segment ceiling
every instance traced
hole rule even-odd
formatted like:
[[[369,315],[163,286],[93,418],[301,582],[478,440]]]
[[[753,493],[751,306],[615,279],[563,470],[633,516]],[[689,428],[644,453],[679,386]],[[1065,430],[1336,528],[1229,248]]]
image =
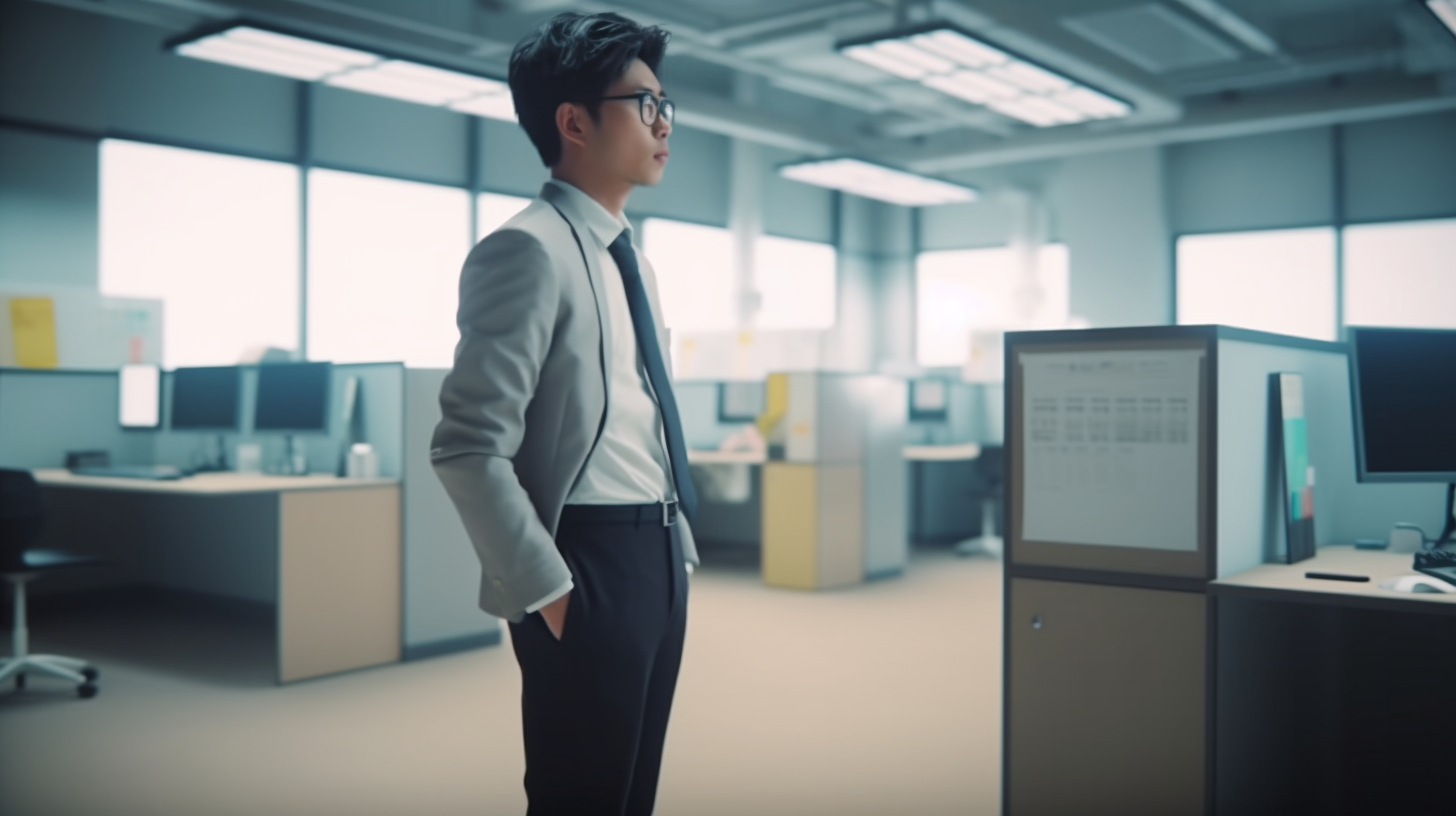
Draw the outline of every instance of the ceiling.
[[[428,0],[36,0],[141,21],[179,33],[200,24],[242,16],[502,77],[512,43],[559,11],[615,11],[669,28],[674,36],[662,73],[665,87],[679,104],[679,123],[811,155],[850,154],[935,174],[1104,150],[1269,131],[1456,108],[1456,39],[1414,0],[768,0]],[[949,22],[1133,103],[1136,113],[1126,118],[1038,129],[865,66],[835,53],[834,42],[927,21]]]

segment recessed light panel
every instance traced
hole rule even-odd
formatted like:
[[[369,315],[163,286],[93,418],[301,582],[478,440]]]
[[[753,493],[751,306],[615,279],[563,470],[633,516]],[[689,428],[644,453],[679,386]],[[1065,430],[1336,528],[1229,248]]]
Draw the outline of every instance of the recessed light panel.
[[[903,206],[930,206],[975,201],[977,192],[972,188],[851,158],[835,158],[789,164],[778,168],[781,175],[792,180],[838,190]]]
[[[1129,104],[1088,86],[951,27],[944,25],[903,34],[896,34],[840,45],[841,54],[902,79],[912,80],[937,91],[974,104],[983,105],[1001,113],[1042,128],[1091,120],[1125,117],[1133,112]],[[1433,3],[1451,3],[1456,19],[1456,0],[1429,0]]]

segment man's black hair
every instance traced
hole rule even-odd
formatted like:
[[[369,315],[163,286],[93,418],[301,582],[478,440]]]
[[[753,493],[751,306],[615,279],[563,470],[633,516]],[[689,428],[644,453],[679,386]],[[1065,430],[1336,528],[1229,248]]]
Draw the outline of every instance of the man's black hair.
[[[671,34],[660,27],[640,25],[616,13],[584,14],[566,11],[552,18],[517,44],[510,59],[508,80],[519,122],[538,151],[545,166],[552,167],[561,159],[562,147],[555,119],[557,110],[564,101],[584,104],[594,121],[598,121],[601,99],[608,87],[625,73],[633,59],[640,59],[656,74]]]

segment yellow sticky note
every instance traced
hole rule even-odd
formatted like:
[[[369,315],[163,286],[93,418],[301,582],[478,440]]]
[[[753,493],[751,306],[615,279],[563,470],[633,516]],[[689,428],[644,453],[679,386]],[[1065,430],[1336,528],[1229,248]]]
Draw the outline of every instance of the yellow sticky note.
[[[57,368],[58,362],[54,303],[51,298],[13,298],[10,302],[10,312],[13,331],[16,362],[18,366],[29,368]]]
[[[757,423],[761,435],[767,439],[777,424],[787,412],[789,394],[787,373],[775,373],[768,376],[766,387],[766,404],[764,413],[760,415]]]

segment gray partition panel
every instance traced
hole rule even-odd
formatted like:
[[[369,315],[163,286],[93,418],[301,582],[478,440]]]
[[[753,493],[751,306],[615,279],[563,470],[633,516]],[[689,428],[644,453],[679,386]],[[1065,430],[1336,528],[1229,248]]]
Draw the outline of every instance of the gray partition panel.
[[[409,369],[405,371],[404,430],[403,648],[406,660],[472,647],[501,642],[501,622],[478,608],[480,563],[453,505],[434,472],[429,457],[431,435],[441,416],[438,397],[446,369]]]
[[[64,466],[65,452],[76,450],[107,450],[113,462],[121,464],[142,464],[152,461],[153,431],[123,430],[118,423],[118,374],[114,371],[35,370],[7,368],[0,370],[0,467],[21,468],[50,468]]]

